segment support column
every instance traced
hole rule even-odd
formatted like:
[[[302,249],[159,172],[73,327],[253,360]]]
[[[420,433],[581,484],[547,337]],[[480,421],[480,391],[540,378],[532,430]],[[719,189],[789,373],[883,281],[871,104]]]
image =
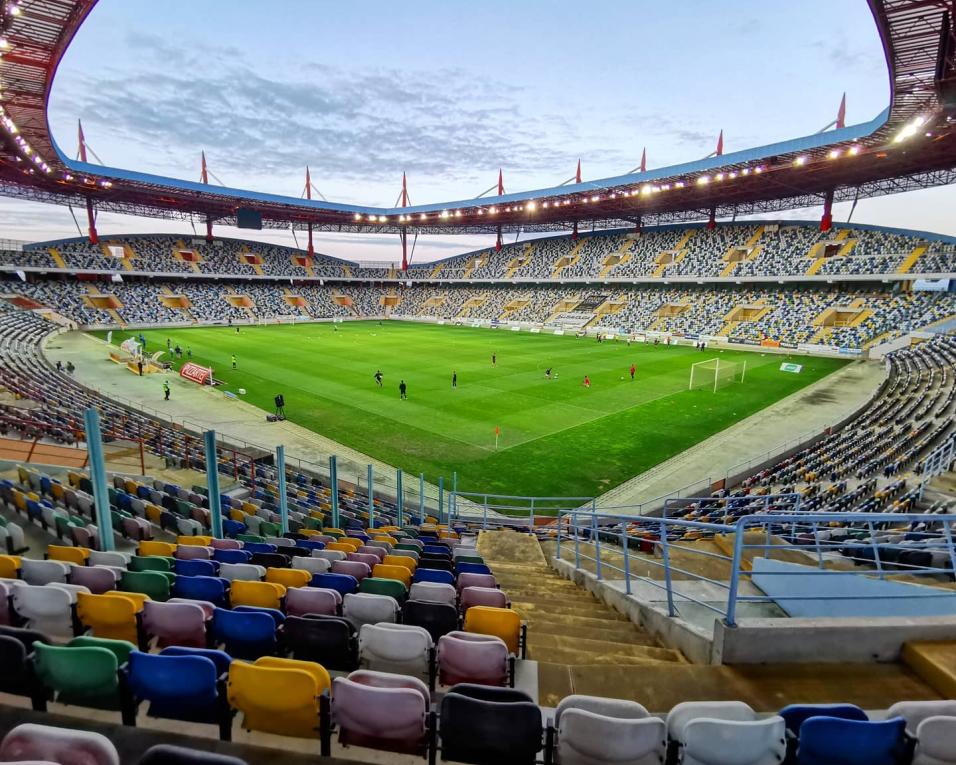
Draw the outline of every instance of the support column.
[[[286,487],[285,454],[284,446],[281,445],[276,447],[276,463],[278,475],[278,484],[279,504],[280,526],[282,535],[289,533],[289,514],[287,492]]]
[[[419,483],[419,497],[420,523],[424,523],[425,513],[425,482],[424,473],[421,473]]]
[[[438,491],[438,523],[443,524],[444,498],[444,478],[439,476]]]
[[[332,518],[332,524],[333,528],[339,528],[339,511],[338,496],[337,467],[336,456],[332,454],[329,458],[330,483]]]
[[[209,430],[204,433],[205,456],[211,532],[214,538],[223,538],[221,503],[215,431]]]
[[[827,191],[825,196],[823,214],[820,223],[820,232],[827,232],[831,230],[832,226],[832,207],[834,199],[834,193],[832,189]]]
[[[374,526],[374,500],[373,477],[373,465],[369,464],[367,467],[367,479],[368,501],[369,523],[369,529],[371,530]]]
[[[404,498],[403,491],[403,471],[399,468],[396,472],[396,524],[400,529],[403,525]]]
[[[91,480],[93,486],[95,517],[98,534],[99,546],[100,551],[113,551],[115,547],[104,457],[102,443],[99,414],[95,408],[87,408],[84,413],[84,421]]]
[[[95,245],[99,243],[98,234],[95,223],[95,216],[92,198],[88,197],[87,196],[86,205],[88,220],[88,225],[89,239],[90,243]]]
[[[707,226],[707,230],[714,230],[716,227],[716,207],[711,207],[709,211],[709,216]]]

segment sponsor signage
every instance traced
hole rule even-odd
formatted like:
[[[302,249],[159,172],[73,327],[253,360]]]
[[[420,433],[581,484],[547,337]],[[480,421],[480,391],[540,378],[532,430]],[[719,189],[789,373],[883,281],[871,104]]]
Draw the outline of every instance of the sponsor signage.
[[[782,363],[780,366],[780,371],[790,373],[800,373],[802,370],[802,365],[793,363]]]
[[[201,366],[192,362],[187,362],[180,370],[179,375],[186,379],[201,385],[207,384],[211,384],[212,380],[212,369]]]

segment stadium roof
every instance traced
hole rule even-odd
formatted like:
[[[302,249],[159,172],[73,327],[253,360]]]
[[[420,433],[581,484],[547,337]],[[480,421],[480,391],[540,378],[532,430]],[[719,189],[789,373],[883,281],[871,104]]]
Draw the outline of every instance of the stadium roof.
[[[0,194],[44,202],[84,206],[91,198],[97,210],[162,218],[185,219],[194,215],[234,226],[239,208],[250,208],[261,215],[263,226],[358,232],[461,233],[569,230],[574,224],[596,228],[688,221],[766,213],[821,204],[826,196],[845,201],[956,182],[956,44],[953,0],[868,0],[887,59],[891,97],[890,106],[871,122],[656,170],[513,194],[399,208],[377,208],[303,199],[210,185],[70,160],[58,149],[49,128],[47,104],[59,61],[97,0],[13,0],[0,7],[1,48],[0,75]]]

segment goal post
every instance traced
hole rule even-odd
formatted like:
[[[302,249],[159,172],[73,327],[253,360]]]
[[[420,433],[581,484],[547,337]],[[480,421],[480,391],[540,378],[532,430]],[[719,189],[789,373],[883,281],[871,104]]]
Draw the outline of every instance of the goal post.
[[[746,368],[746,361],[738,362],[715,358],[695,363],[691,367],[688,390],[698,388],[709,389],[715,392],[720,388],[735,383],[741,383],[745,380]]]

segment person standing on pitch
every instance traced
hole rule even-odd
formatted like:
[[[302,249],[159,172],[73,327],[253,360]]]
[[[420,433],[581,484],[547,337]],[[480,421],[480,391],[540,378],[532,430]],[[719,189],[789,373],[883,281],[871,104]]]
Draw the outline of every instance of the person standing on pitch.
[[[457,388],[457,372],[453,370],[452,379],[452,389]]]
[[[237,369],[237,358],[235,354],[232,354],[231,360],[232,364],[232,369]]]
[[[496,353],[493,353],[491,359],[493,368],[494,367],[496,367]]]
[[[164,400],[166,401],[170,401],[170,394],[171,390],[168,379],[163,382]]]
[[[407,386],[404,380],[401,380],[399,385],[400,397],[403,401],[407,399]]]
[[[636,369],[636,367],[634,363],[632,363],[629,369],[630,377],[631,381],[634,381],[635,377]]]
[[[381,371],[377,370],[374,376],[375,382],[378,387],[383,387],[383,376]]]

